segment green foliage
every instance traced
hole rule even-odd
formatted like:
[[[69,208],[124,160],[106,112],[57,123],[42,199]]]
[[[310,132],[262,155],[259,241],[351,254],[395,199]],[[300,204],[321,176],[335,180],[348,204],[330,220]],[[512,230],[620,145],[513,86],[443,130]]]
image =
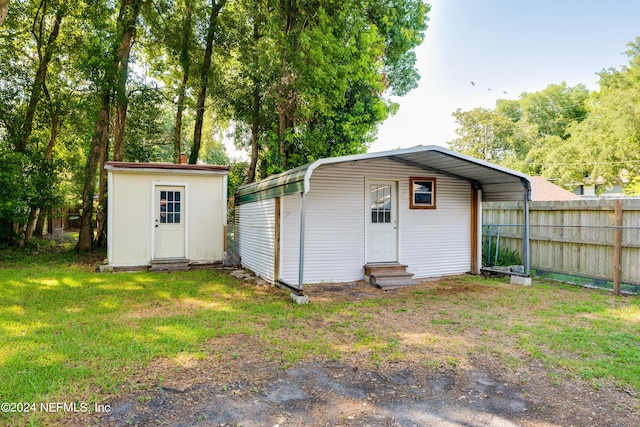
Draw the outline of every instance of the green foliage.
[[[159,89],[142,85],[131,92],[129,96],[127,131],[125,135],[124,160],[129,161],[145,162],[162,161],[170,162],[172,153],[170,149],[172,126],[172,117],[167,108],[166,102]]]
[[[249,164],[243,161],[234,160],[230,162],[230,168],[227,181],[227,191],[228,197],[227,202],[228,216],[227,221],[232,225],[235,221],[235,193],[239,187],[246,183],[246,180]]]
[[[59,206],[62,202],[62,193],[59,188],[59,163],[49,161],[45,162],[36,154],[32,156],[27,153],[16,153],[10,150],[0,148],[0,188],[0,244],[16,244],[18,238],[15,227],[16,224],[23,224],[27,221],[31,207],[36,206],[46,209]]]
[[[568,87],[565,83],[550,85],[542,91],[533,93],[523,93],[518,100],[497,100],[495,109],[477,109],[464,112],[458,109],[454,114],[459,125],[457,132],[459,137],[449,143],[452,148],[478,158],[485,158],[485,145],[492,161],[535,175],[541,175],[563,184],[567,184],[604,182],[609,185],[632,181],[640,174],[640,134],[637,113],[640,109],[640,37],[634,42],[629,44],[629,65],[619,70],[613,69],[605,70],[600,73],[600,91],[589,93],[583,85]],[[634,193],[634,186],[627,191]]]
[[[321,158],[364,152],[375,137],[377,125],[395,111],[395,105],[383,97],[385,91],[401,96],[417,86],[418,76],[412,49],[423,41],[428,6],[417,0],[403,0],[389,4],[364,0],[322,4],[278,2],[267,8],[262,2],[240,2],[225,12],[234,28],[226,29],[224,33],[238,32],[238,55],[228,59],[223,66],[225,78],[217,80],[217,91],[227,94],[225,106],[235,124],[236,145],[250,148],[252,135],[257,143],[259,176],[265,176]],[[251,17],[244,21],[238,15]],[[222,49],[229,49],[224,43]]]
[[[491,244],[483,243],[482,250],[483,266],[504,266],[521,265],[521,259],[518,251],[509,249],[509,248],[503,246],[497,247],[495,242],[491,240]],[[496,250],[497,252],[497,259],[496,256]]]
[[[27,219],[29,211],[29,198],[33,193],[33,189],[24,174],[26,160],[24,155],[19,153],[15,153],[11,151],[4,150],[0,152],[0,164],[2,164],[2,168],[0,168],[0,242],[15,241],[16,236],[14,236],[12,226],[13,222],[23,222]]]
[[[571,135],[572,126],[586,118],[586,102],[589,93],[584,86],[569,87],[563,83],[558,85],[552,84],[542,91],[533,93],[523,93],[518,100],[497,100],[495,109],[483,109],[479,108],[465,112],[459,109],[453,114],[460,127],[455,132],[460,136],[449,144],[452,148],[474,157],[487,159],[535,175],[549,175],[554,178],[553,169],[554,163],[549,161],[549,154],[556,148],[568,149],[567,141]]]

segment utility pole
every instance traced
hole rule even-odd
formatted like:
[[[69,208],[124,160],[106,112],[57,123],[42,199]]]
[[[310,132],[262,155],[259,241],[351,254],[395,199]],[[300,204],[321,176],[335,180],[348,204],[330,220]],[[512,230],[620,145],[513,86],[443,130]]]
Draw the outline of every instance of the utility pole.
[[[488,134],[487,125],[485,124],[483,125],[484,129],[484,148],[485,160],[488,161],[490,160],[491,156],[489,151],[488,140]]]

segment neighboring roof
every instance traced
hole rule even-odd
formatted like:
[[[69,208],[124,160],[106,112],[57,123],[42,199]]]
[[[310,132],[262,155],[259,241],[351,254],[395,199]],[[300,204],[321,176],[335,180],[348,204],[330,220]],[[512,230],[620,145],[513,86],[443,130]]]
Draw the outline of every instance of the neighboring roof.
[[[230,167],[221,165],[187,164],[159,163],[120,162],[107,162],[105,166],[105,170],[136,172],[151,172],[168,171],[194,173],[204,173],[227,174]]]
[[[534,191],[534,201],[556,201],[577,200],[581,199],[579,196],[551,182],[540,176],[532,176],[530,177]]]
[[[525,189],[531,189],[531,183],[528,176],[522,173],[478,159],[467,156],[439,146],[420,146],[412,148],[365,154],[320,159],[316,161],[248,185],[240,187],[236,194],[235,203],[238,204],[290,194],[306,192],[310,191],[310,180],[314,170],[322,166],[350,162],[366,161],[380,159],[388,159],[402,164],[468,181],[477,188],[483,189],[483,201],[499,201],[524,200]],[[529,200],[533,196],[529,192]]]

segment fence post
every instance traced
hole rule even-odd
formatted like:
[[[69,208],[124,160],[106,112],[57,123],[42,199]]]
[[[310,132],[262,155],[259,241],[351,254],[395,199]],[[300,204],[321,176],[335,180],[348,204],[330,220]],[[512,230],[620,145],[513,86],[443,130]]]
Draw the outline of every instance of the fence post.
[[[621,269],[622,247],[622,235],[623,215],[622,200],[618,198],[615,203],[615,219],[614,240],[613,277],[613,290],[614,294],[620,294],[621,278]]]

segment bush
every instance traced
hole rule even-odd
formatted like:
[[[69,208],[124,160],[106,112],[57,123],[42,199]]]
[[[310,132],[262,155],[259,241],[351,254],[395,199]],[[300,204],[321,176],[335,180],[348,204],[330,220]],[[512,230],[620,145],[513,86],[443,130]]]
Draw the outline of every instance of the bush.
[[[500,247],[496,248],[496,244],[492,241],[489,249],[489,253],[487,253],[487,243],[483,244],[483,265],[488,266],[502,266],[521,265],[521,259],[519,254],[516,250],[512,250],[506,247]],[[496,249],[498,255],[496,261]]]

